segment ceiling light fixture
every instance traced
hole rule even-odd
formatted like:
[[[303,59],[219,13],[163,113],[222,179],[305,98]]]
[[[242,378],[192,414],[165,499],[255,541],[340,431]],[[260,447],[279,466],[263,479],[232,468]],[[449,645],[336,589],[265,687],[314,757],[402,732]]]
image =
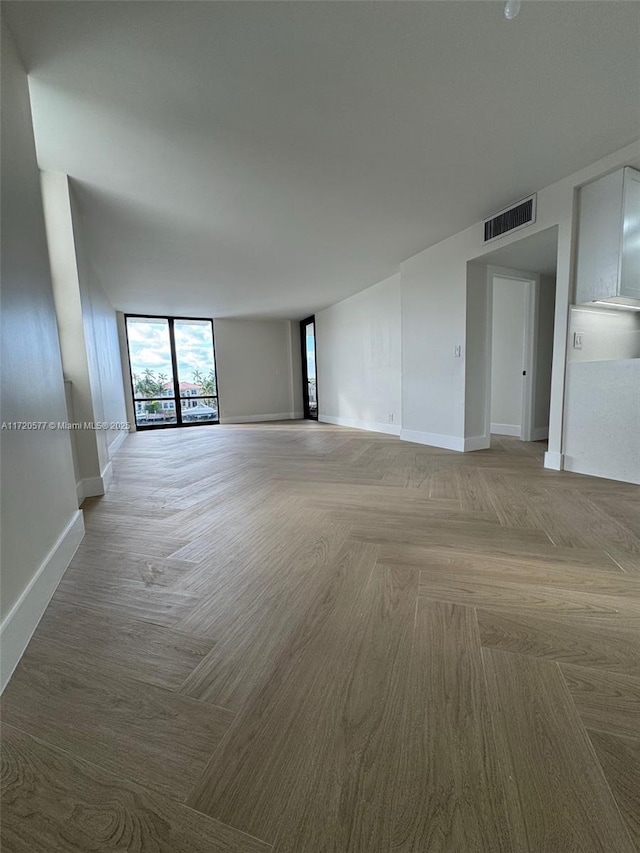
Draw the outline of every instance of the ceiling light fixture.
[[[521,7],[521,0],[509,0],[505,3],[504,12],[504,16],[506,20],[512,20],[519,14]]]

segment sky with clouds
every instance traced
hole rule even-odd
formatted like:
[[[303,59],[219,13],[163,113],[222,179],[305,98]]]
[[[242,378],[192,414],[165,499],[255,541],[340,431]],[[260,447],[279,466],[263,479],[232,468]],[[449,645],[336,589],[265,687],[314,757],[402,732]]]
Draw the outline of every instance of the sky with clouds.
[[[156,374],[163,373],[170,379],[172,374],[168,322],[159,319],[127,318],[127,328],[132,372],[137,375],[141,375],[148,368]],[[214,369],[211,324],[208,320],[194,321],[174,321],[174,329],[179,378],[181,382],[192,382],[194,370],[199,370],[204,375]]]
[[[316,379],[315,362],[315,325],[307,327],[306,335],[306,345],[307,367],[307,373],[308,379]],[[313,333],[311,330],[313,327]]]

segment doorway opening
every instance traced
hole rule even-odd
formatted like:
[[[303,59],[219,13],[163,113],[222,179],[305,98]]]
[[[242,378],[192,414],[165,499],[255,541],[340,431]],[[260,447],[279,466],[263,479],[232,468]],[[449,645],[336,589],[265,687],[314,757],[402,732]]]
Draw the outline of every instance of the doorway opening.
[[[493,436],[507,436],[527,442],[548,440],[551,414],[554,331],[556,323],[556,284],[558,228],[554,226],[477,258],[467,263],[467,314],[465,382],[465,450],[477,450],[491,447]]]
[[[318,420],[318,405],[316,359],[315,315],[302,320],[300,325],[301,333],[303,392],[304,418]]]
[[[555,275],[504,272],[488,267],[489,289],[491,296],[490,377],[489,390],[490,435],[514,436],[525,442],[547,440],[549,432],[555,301]]]
[[[125,315],[125,323],[132,390],[137,430],[143,430],[219,423],[218,397],[212,320],[206,319],[129,315]]]

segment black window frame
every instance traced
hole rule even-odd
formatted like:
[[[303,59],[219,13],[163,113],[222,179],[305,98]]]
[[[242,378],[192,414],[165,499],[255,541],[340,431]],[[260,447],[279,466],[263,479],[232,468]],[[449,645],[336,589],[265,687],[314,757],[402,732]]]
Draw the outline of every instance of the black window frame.
[[[134,423],[136,431],[140,431],[218,425],[220,421],[220,399],[213,318],[159,315],[152,315],[136,313],[124,313],[124,319],[129,375],[134,412]],[[127,322],[129,318],[167,321],[168,325],[171,359],[171,366],[174,392],[172,396],[137,398],[135,393]],[[174,321],[195,321],[200,322],[209,321],[211,329],[216,394],[181,397],[180,392],[174,329]],[[176,419],[175,423],[138,424],[135,406],[136,402],[165,402],[173,400]],[[216,420],[182,422],[182,399],[193,400],[210,400],[215,399],[217,412]]]
[[[303,401],[304,417],[306,419],[318,421],[319,409],[318,377],[317,358],[317,328],[315,315],[312,315],[300,321],[301,354],[302,362]],[[309,323],[314,323],[314,359],[316,371],[315,381],[316,387],[316,415],[312,414],[310,410],[308,387],[309,380],[307,366],[306,335],[306,328]]]

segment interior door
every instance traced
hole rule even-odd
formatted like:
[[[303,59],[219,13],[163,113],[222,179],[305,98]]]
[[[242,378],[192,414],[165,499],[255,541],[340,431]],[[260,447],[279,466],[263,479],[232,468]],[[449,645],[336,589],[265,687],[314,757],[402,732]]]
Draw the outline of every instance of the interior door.
[[[510,435],[528,441],[532,439],[533,393],[533,332],[532,325],[535,309],[533,301],[535,294],[532,281],[505,276],[493,277],[491,388],[491,434]]]

